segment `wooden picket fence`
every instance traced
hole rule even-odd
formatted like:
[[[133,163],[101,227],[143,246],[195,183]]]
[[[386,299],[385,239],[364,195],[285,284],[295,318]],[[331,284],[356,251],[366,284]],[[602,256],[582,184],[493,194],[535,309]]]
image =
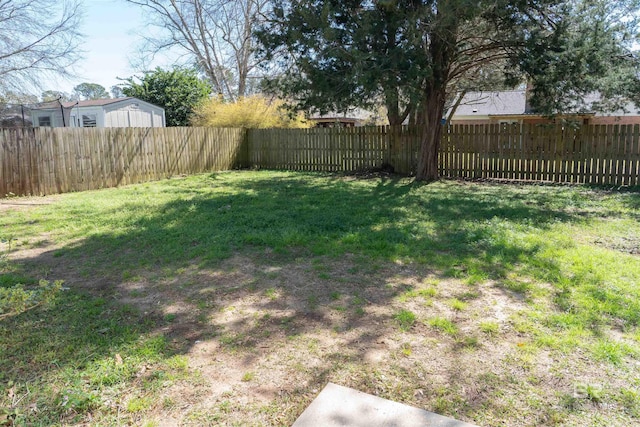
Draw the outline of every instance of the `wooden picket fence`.
[[[171,176],[246,167],[303,171],[354,172],[392,166],[397,173],[408,175],[415,173],[421,131],[419,127],[385,127],[286,129],[140,128],[77,129],[54,128],[0,129],[0,198],[9,195],[38,195],[95,189],[162,179]],[[555,125],[497,125],[456,125],[445,128],[439,155],[439,172],[443,177],[485,178],[633,186],[640,186],[640,127],[636,125],[596,125],[575,127]]]
[[[441,176],[455,178],[520,180],[636,186],[640,184],[640,133],[638,125],[587,125],[578,127],[540,124],[522,125],[491,124],[487,125],[455,125],[445,128],[439,154],[439,171]],[[380,168],[390,164],[397,173],[408,175],[415,174],[421,131],[419,127],[387,127],[322,128],[293,130],[275,129],[253,129],[248,132],[248,163],[257,167],[276,169],[337,172],[354,172],[360,170]]]
[[[535,125],[466,125],[450,126],[443,137],[440,154],[440,171],[442,175],[451,177],[490,178],[521,180],[630,186],[640,185],[640,127],[636,125],[587,125],[577,127],[539,124]]]
[[[102,129],[62,128],[27,128],[23,129],[0,129],[0,197],[11,195],[39,195],[98,189],[161,179],[177,175],[229,169],[245,165],[236,164],[242,150],[246,132],[240,129],[188,128],[106,128]]]

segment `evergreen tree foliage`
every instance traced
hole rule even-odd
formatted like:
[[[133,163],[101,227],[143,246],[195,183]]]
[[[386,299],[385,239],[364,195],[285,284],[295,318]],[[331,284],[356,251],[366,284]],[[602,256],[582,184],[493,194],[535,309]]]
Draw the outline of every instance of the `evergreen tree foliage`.
[[[91,100],[109,98],[109,94],[103,86],[99,84],[95,83],[86,83],[86,82],[78,85],[73,88],[75,97],[81,100]]]
[[[545,0],[520,1],[504,0],[276,0],[268,23],[257,32],[262,54],[268,59],[280,57],[285,72],[266,83],[267,89],[293,100],[302,108],[321,111],[342,110],[349,106],[367,107],[382,102],[387,108],[390,125],[401,124],[408,116],[423,125],[416,177],[419,181],[438,179],[437,160],[445,104],[453,91],[462,86],[473,87],[473,80],[489,71],[504,74],[507,84],[533,83],[533,104],[540,113],[553,114],[574,106],[588,93],[599,90],[610,100],[622,100],[638,93],[638,59],[633,47],[638,38],[638,1],[579,0],[575,1]]]

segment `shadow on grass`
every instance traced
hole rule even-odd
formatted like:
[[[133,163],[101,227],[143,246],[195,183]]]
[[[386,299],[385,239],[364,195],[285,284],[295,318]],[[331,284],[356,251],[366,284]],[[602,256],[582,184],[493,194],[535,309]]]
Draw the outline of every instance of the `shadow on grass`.
[[[2,381],[18,381],[47,372],[79,369],[125,350],[133,356],[147,353],[158,358],[189,351],[198,340],[216,337],[226,347],[246,350],[244,364],[251,365],[260,354],[261,342],[270,345],[320,328],[337,331],[357,329],[357,336],[351,338],[343,351],[329,356],[355,363],[362,359],[383,333],[378,325],[391,322],[388,317],[360,310],[363,305],[385,307],[405,288],[385,288],[391,276],[416,274],[414,270],[376,268],[389,260],[436,271],[438,275],[500,280],[525,265],[551,276],[561,274],[553,260],[539,256],[546,242],[521,236],[545,231],[557,223],[585,221],[583,201],[568,190],[457,183],[439,183],[427,186],[394,179],[355,181],[317,175],[278,174],[272,180],[250,173],[207,177],[186,181],[168,181],[161,189],[165,201],[151,214],[138,214],[142,204],[129,201],[109,210],[90,213],[108,221],[109,215],[127,213],[125,223],[114,222],[109,233],[93,234],[55,251],[22,261],[24,270],[43,271],[73,287],[80,286],[94,296],[73,293],[41,318],[30,313],[3,326],[3,340],[14,345],[3,350],[3,359],[10,363],[26,353],[30,358],[4,371]],[[210,325],[206,316],[248,295],[256,296],[254,311],[272,313],[258,318],[246,316],[224,325]],[[123,294],[139,306],[145,295],[134,296],[139,276],[163,288],[163,299],[151,301],[148,313],[114,300]],[[316,292],[313,286],[295,282],[296,271],[286,271],[301,263],[306,270],[318,267],[317,275],[327,274],[325,290]],[[132,376],[119,377],[108,370],[93,379],[101,384]],[[246,269],[227,261],[238,253],[254,264]],[[176,315],[184,318],[167,317],[171,307],[182,304],[191,308]],[[347,259],[345,269],[322,269],[322,264],[340,263]],[[362,283],[351,269],[367,273],[367,283]],[[166,338],[155,339],[149,336],[164,329]],[[340,321],[336,322],[330,310],[341,311]],[[345,297],[339,302],[331,300],[333,292]],[[212,305],[200,304],[206,297],[213,301]],[[316,304],[328,309],[321,311],[312,308]],[[125,188],[119,191],[136,192],[136,188]],[[271,300],[269,292],[280,294]],[[226,191],[213,192],[222,185]],[[317,380],[328,377],[325,371]],[[22,342],[14,334],[26,337]]]
[[[152,333],[158,326],[154,319],[141,314],[134,306],[72,290],[66,289],[48,306],[32,310],[0,321],[0,423],[12,423],[39,426],[79,422],[88,414],[99,408],[111,393],[104,391],[135,379],[141,366],[160,361],[172,355],[164,337]],[[118,411],[115,407],[108,410]]]
[[[581,221],[580,211],[566,209],[577,202],[568,194],[562,195],[551,189],[547,191],[529,191],[525,188],[506,191],[500,186],[454,185],[423,186],[392,179],[382,180],[376,184],[303,176],[271,179],[235,180],[222,183],[231,191],[219,194],[206,191],[206,187],[219,185],[213,179],[202,182],[203,188],[166,187],[163,192],[171,194],[171,200],[163,204],[151,215],[138,215],[139,204],[129,202],[110,211],[99,212],[100,216],[107,217],[123,210],[130,212],[125,224],[113,223],[113,232],[89,236],[56,252],[58,263],[74,267],[85,277],[108,277],[118,280],[118,274],[134,275],[143,270],[181,268],[196,262],[202,267],[211,266],[239,251],[269,248],[286,257],[288,253],[303,249],[314,255],[340,256],[350,253],[381,259],[395,260],[403,258],[441,268],[472,263],[489,273],[501,262],[507,266],[535,254],[537,247],[522,247],[507,240],[510,229],[542,230],[557,222]]]

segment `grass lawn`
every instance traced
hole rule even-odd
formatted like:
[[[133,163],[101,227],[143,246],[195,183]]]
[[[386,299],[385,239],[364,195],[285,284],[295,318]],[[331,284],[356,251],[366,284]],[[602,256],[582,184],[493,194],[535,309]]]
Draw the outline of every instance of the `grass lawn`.
[[[443,181],[428,186],[386,177],[364,179],[318,174],[243,171],[194,176],[120,188],[48,197],[0,199],[0,287],[64,279],[64,289],[52,303],[0,321],[0,425],[20,425],[167,425],[290,425],[328,381],[484,426],[627,426],[640,424],[640,193],[565,186],[516,185]]]

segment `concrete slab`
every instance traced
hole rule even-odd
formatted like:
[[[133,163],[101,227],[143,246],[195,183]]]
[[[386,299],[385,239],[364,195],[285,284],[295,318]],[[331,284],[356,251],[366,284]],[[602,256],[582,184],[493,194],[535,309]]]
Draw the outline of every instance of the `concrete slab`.
[[[376,427],[380,426],[391,427],[478,427],[473,425],[459,421],[413,407],[384,399],[331,383],[327,385],[316,398],[294,423],[292,427],[347,427]]]

